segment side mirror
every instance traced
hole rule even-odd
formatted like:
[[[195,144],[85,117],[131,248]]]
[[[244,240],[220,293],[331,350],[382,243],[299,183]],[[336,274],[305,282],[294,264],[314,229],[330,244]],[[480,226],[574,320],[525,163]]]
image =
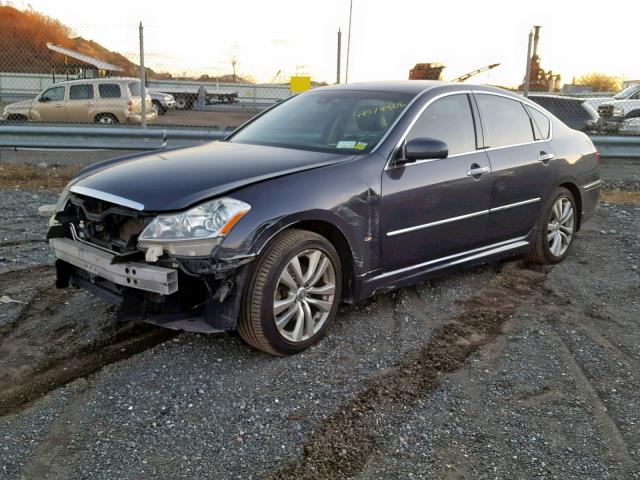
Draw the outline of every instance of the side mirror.
[[[399,160],[399,163],[407,163],[420,160],[433,159],[440,159],[448,157],[448,147],[446,143],[432,138],[416,138],[407,142],[404,147],[404,158]]]
[[[40,96],[38,100],[40,102],[44,102],[42,103],[47,102],[51,100],[49,98],[45,96]]]

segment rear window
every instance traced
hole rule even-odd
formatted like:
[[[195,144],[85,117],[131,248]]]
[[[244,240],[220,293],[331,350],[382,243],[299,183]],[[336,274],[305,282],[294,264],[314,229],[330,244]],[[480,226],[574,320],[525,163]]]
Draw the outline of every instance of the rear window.
[[[73,85],[70,87],[69,100],[82,100],[91,99],[94,97],[93,84],[80,84],[78,85]]]
[[[548,139],[550,135],[551,123],[547,116],[535,109],[529,106],[525,106],[527,110],[533,119],[534,123],[537,128],[535,132],[537,140],[542,139]]]
[[[140,82],[132,82],[128,84],[129,89],[132,96],[140,96],[141,94],[141,86]]]
[[[99,90],[99,94],[101,98],[117,98],[121,97],[121,92],[120,85],[116,84],[100,84],[98,88]]]

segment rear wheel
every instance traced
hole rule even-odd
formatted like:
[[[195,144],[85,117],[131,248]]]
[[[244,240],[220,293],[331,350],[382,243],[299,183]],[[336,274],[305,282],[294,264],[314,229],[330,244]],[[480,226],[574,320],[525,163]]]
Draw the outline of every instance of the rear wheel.
[[[537,228],[536,240],[528,256],[529,260],[539,263],[548,264],[558,263],[566,257],[575,235],[577,224],[577,213],[575,200],[571,192],[564,187],[560,187],[547,201]]]
[[[179,110],[189,110],[193,108],[194,100],[195,102],[195,97],[188,95],[190,96],[179,96],[175,98],[175,108]]]
[[[117,119],[113,114],[107,113],[97,114],[94,120],[94,123],[96,123],[108,125],[118,124],[119,123]]]
[[[339,256],[330,242],[320,235],[305,230],[288,230],[274,239],[257,260],[246,291],[238,324],[238,333],[251,346],[269,353],[279,355],[291,355],[302,351],[319,341],[324,335],[328,326],[334,318],[340,302],[342,273]]]

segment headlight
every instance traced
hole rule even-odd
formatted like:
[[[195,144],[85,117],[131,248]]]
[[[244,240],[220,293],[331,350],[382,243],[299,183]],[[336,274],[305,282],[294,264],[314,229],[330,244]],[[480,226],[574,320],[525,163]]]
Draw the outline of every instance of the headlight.
[[[139,241],[181,241],[211,239],[225,236],[238,221],[250,210],[251,206],[244,202],[230,198],[221,198],[201,204],[185,212],[174,214],[157,216],[143,231],[139,237]]]
[[[612,116],[617,117],[624,117],[624,109],[619,107],[615,107],[612,112]]]

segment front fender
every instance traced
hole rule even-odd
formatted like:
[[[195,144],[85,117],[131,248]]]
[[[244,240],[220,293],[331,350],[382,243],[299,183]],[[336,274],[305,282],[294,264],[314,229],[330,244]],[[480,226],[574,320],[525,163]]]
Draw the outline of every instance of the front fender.
[[[251,211],[239,221],[215,252],[218,259],[258,256],[271,239],[283,230],[304,222],[308,225],[313,222],[340,234],[349,246],[355,276],[378,268],[379,258],[379,201],[380,197],[379,172],[382,166],[376,161],[363,161],[348,162],[296,174],[253,185],[228,195],[252,205]]]

